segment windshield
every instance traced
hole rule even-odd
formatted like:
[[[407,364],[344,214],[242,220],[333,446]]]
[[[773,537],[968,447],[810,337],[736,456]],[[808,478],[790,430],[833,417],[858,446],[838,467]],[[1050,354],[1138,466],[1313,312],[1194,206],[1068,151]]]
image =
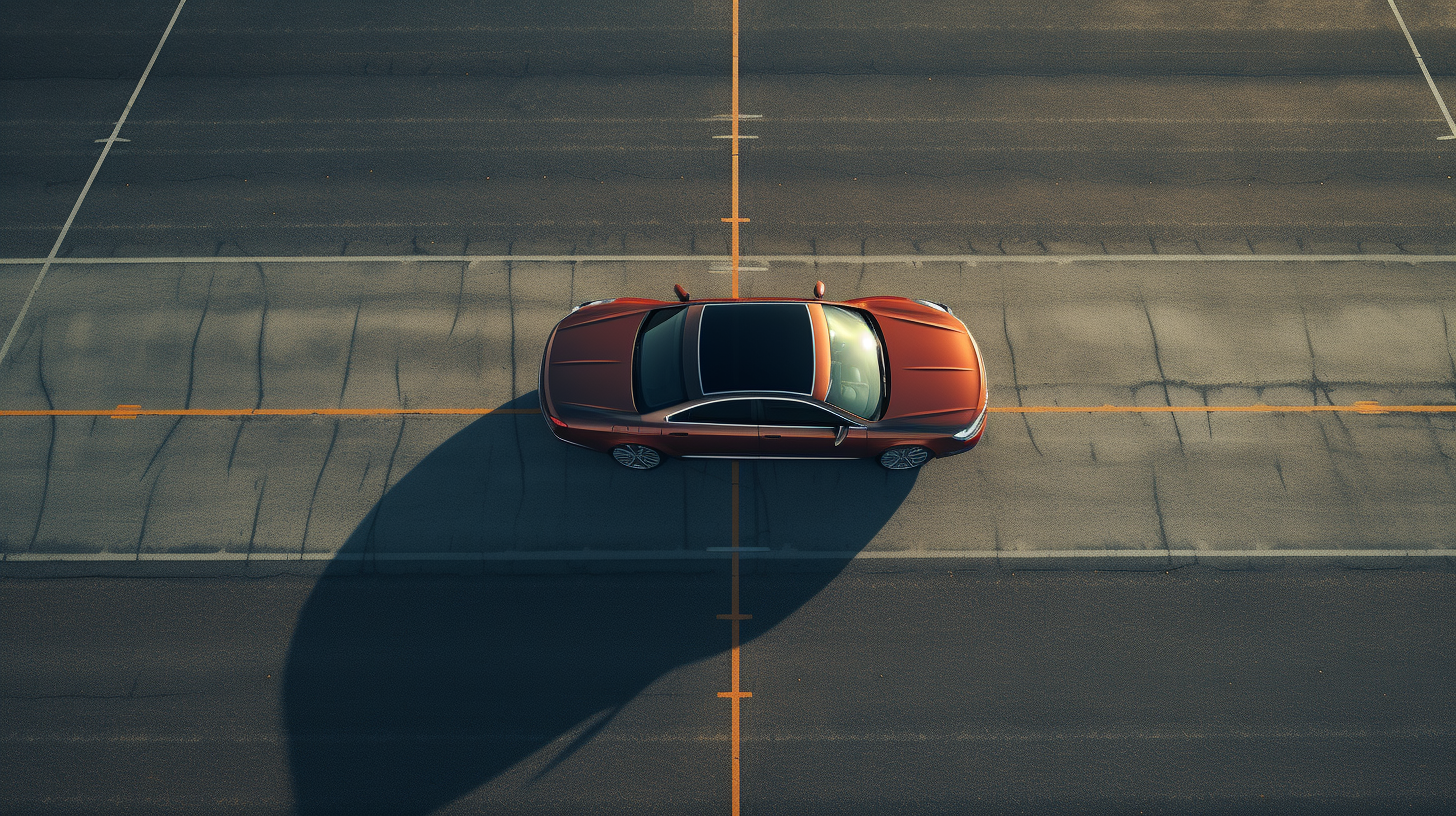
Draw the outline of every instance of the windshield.
[[[865,419],[876,419],[882,396],[882,375],[880,345],[875,330],[862,315],[849,309],[825,304],[822,309],[828,323],[830,342],[830,384],[826,402]]]
[[[639,408],[644,413],[682,402],[686,397],[683,371],[682,338],[686,312],[686,305],[653,311],[647,318],[639,335],[634,363],[634,389]]]

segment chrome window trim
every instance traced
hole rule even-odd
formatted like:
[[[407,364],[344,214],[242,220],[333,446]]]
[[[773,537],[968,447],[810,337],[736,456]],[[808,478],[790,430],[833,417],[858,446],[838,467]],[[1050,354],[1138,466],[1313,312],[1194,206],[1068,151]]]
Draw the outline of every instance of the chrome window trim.
[[[684,425],[725,425],[735,427],[757,427],[758,423],[747,424],[728,422],[699,422],[687,420],[675,420],[674,416],[705,406],[727,401],[740,400],[751,401],[756,397],[734,396],[721,397],[723,398],[707,400],[664,417],[663,421]],[[717,392],[721,393],[736,393],[734,392]]]
[[[686,454],[678,458],[719,459],[743,459],[766,460],[814,460],[837,461],[848,461],[869,457],[855,456],[800,456],[778,455],[735,455],[723,454],[719,455],[699,454]]]
[[[766,391],[768,392],[716,392],[733,395],[706,400],[663,417],[662,422],[685,425],[729,425],[735,427],[750,427],[736,423],[708,423],[673,419],[677,415],[703,406],[731,400],[776,399],[806,404],[826,411],[842,420],[845,426],[854,429],[868,429],[868,425],[862,424],[864,420],[844,415],[849,412],[844,412],[828,404],[814,400],[812,396],[795,394],[788,392]],[[753,423],[759,427],[801,428],[821,428],[827,426],[803,426],[769,425],[765,426],[760,423]],[[787,394],[783,398],[774,394]]]
[[[845,421],[847,426],[856,429],[867,429],[868,425],[862,423],[870,422],[826,402],[813,399],[812,396],[802,396],[796,395],[793,401],[799,401],[823,409]],[[781,397],[764,397],[768,399],[786,399]],[[821,427],[819,426],[795,426],[799,427]],[[770,426],[774,427],[791,427],[789,426]],[[777,392],[764,392],[768,394]]]
[[[759,399],[775,399],[809,405],[827,412],[843,421],[847,418],[839,414],[832,406],[812,399],[798,399],[779,397],[762,397]],[[840,426],[828,426],[816,425],[812,426],[792,425],[766,425],[760,421],[760,427],[786,428],[809,428],[842,427]],[[854,422],[846,422],[845,426],[854,429],[865,429],[868,427]],[[782,393],[780,392],[759,392],[763,393]]]

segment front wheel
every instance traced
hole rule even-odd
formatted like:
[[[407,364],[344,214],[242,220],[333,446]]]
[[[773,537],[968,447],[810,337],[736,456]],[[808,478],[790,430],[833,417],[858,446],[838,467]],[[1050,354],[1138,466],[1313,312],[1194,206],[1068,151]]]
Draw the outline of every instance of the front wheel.
[[[891,470],[905,470],[917,468],[922,465],[931,458],[931,451],[921,446],[903,446],[887,449],[879,458],[879,463],[884,467]]]
[[[615,446],[611,452],[614,459],[620,464],[628,468],[640,470],[646,470],[654,468],[661,464],[662,458],[658,451],[643,445],[632,443]]]

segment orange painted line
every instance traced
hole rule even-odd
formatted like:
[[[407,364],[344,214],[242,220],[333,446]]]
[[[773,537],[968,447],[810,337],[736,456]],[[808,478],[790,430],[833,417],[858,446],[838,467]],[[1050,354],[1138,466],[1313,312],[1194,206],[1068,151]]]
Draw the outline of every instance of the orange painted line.
[[[1403,413],[1456,413],[1456,405],[1384,405],[1370,401],[1361,401],[1350,405],[1303,406],[1258,404],[1238,406],[1007,406],[987,408],[988,412],[999,413],[1287,413],[1352,412],[1364,414]]]
[[[0,417],[105,417],[123,419],[142,417],[264,417],[328,416],[351,417],[387,416],[475,416],[497,414],[539,414],[539,409],[428,408],[414,409],[318,409],[314,408],[294,409],[142,409],[137,406],[120,405],[112,409],[88,410],[0,410]]]
[[[322,416],[355,417],[400,416],[478,416],[498,414],[539,414],[539,409],[531,408],[422,408],[348,409],[326,408],[270,409],[145,409],[132,405],[119,405],[114,408],[75,410],[64,409],[0,410],[0,417],[105,417],[125,419],[140,417],[271,417]],[[1359,401],[1349,405],[1324,405],[1308,406],[1259,404],[1236,406],[1000,406],[987,408],[990,413],[1299,413],[1350,412],[1364,414],[1411,413],[1456,413],[1456,405],[1385,405],[1371,401]],[[736,545],[738,533],[735,525],[733,536]]]
[[[731,572],[730,613],[717,615],[718,619],[731,621],[731,692],[718,692],[717,697],[729,699],[731,704],[731,811],[734,816],[739,816],[741,808],[741,710],[740,706],[742,699],[752,697],[752,693],[741,691],[740,628],[741,622],[752,617],[740,612],[739,505],[739,464],[736,460],[731,462],[731,543],[733,550],[731,557]]]
[[[747,220],[740,218],[740,195],[739,191],[740,175],[740,86],[739,82],[740,48],[739,0],[733,0],[732,9],[731,137],[731,219],[724,219],[730,221],[731,231],[731,297],[735,298],[739,296],[740,235],[741,224]],[[737,752],[735,747],[734,796],[733,814],[738,815],[738,795]],[[735,721],[736,717],[736,701],[735,697]]]

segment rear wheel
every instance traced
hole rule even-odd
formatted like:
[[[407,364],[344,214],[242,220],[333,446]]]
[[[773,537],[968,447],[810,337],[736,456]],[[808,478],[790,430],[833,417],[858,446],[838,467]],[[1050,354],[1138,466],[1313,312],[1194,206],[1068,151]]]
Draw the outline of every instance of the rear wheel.
[[[662,458],[658,451],[646,446],[633,443],[629,443],[614,447],[611,452],[614,459],[620,464],[631,469],[646,470],[654,468],[661,464]]]
[[[922,465],[931,458],[931,451],[921,446],[903,446],[887,449],[879,458],[879,463],[884,467],[891,470],[905,470],[917,468]]]

